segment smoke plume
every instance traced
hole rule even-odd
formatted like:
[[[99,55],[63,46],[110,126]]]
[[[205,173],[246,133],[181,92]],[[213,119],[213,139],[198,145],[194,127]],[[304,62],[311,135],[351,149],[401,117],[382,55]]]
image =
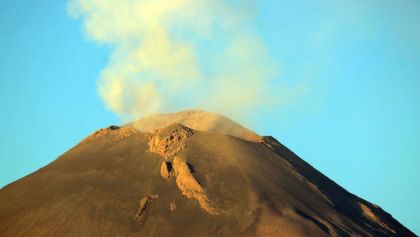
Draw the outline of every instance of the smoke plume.
[[[117,114],[124,120],[130,120],[158,112],[168,112],[188,108],[202,108],[236,117],[250,113],[255,109],[271,106],[278,100],[273,86],[279,84],[272,81],[277,72],[277,67],[270,57],[264,44],[256,32],[252,19],[256,16],[255,8],[250,1],[200,0],[70,0],[68,7],[69,14],[83,22],[85,34],[91,41],[110,46],[112,51],[108,64],[103,70],[98,81],[98,92],[108,108]]]

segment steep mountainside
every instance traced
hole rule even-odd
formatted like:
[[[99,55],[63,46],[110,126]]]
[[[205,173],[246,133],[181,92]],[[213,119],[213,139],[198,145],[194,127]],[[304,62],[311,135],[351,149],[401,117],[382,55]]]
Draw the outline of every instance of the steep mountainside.
[[[272,137],[260,137],[256,134],[227,119],[223,125],[205,124],[206,120],[197,120],[186,115],[183,121],[176,120],[173,124],[162,114],[155,124],[151,118],[141,121],[142,132],[134,128],[133,123],[123,127],[112,126],[95,132],[49,165],[1,189],[0,194],[0,236],[205,236],[416,236],[379,207],[353,195],[317,171]]]

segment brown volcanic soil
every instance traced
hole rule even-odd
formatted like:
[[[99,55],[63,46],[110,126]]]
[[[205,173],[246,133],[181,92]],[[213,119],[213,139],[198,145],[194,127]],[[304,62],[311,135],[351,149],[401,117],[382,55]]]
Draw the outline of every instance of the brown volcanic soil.
[[[139,132],[129,127],[112,127],[97,131],[47,166],[1,189],[0,194],[0,236],[416,236],[377,206],[355,196],[345,190],[306,163],[272,137],[262,137],[258,142],[227,135],[229,131],[197,131],[179,124],[173,123],[152,133]]]

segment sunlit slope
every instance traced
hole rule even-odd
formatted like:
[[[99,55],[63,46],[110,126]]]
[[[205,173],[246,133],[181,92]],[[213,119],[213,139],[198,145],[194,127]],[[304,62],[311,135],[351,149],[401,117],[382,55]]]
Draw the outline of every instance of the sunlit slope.
[[[173,123],[152,133],[142,132],[130,127],[111,127],[99,130],[47,166],[3,188],[0,193],[0,236],[416,236],[380,208],[349,193],[314,169],[274,139],[270,137],[263,137],[258,141],[251,141],[213,131],[198,131],[177,123]]]

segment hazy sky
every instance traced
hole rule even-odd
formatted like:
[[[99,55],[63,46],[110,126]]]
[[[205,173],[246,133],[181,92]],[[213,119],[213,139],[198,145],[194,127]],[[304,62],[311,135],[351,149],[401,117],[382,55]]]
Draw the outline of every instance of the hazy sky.
[[[416,233],[420,233],[420,140],[420,2],[415,0],[391,1],[277,1],[271,0],[251,4],[253,11],[240,25],[267,52],[262,57],[254,52],[251,56],[275,64],[276,72],[274,78],[262,80],[260,89],[276,101],[265,98],[254,105],[252,116],[237,118],[244,124],[261,134],[274,136],[315,167],[351,192],[380,206]],[[98,81],[116,47],[91,38],[82,28],[82,22],[69,17],[66,0],[42,1],[17,0],[4,2],[0,8],[0,105],[2,109],[0,120],[0,187],[5,185],[47,164],[76,144],[95,129],[120,123],[120,117],[109,111],[98,93]],[[238,74],[239,79],[228,79],[229,86],[216,88],[230,88],[253,81]],[[175,108],[199,106],[197,95],[187,95],[194,103],[188,104],[176,101]],[[221,38],[215,37],[203,42],[219,45]],[[197,54],[207,55],[209,49],[199,46]],[[223,68],[231,76],[243,70]],[[226,38],[236,44],[234,34]],[[247,69],[250,61],[241,61]],[[195,88],[201,91],[199,83]],[[206,95],[212,96],[211,89]]]

